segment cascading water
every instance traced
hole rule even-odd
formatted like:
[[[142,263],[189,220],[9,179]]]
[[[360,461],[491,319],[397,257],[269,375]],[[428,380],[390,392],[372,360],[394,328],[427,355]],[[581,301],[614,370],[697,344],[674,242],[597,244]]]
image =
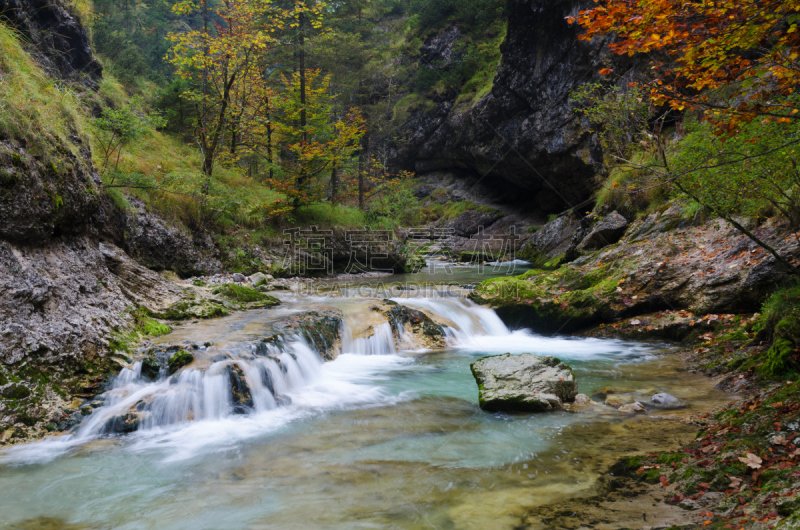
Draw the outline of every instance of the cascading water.
[[[142,362],[136,362],[129,368],[124,368],[116,378],[111,389],[102,396],[102,405],[77,429],[77,438],[86,439],[99,435],[157,429],[189,421],[218,420],[231,416],[264,412],[292,403],[292,395],[301,396],[304,389],[318,378],[323,360],[318,349],[307,337],[295,333],[272,345],[262,342],[235,345],[222,355],[217,348],[193,345],[195,362],[170,376],[162,369],[157,380],[153,381],[142,374]],[[507,336],[511,333],[493,312],[460,298],[414,299],[398,298],[394,302],[421,310],[450,325],[443,325],[448,344],[455,347],[468,346],[476,337]],[[422,349],[416,338],[401,325],[393,326],[388,320],[372,327],[372,335],[355,337],[352,329],[345,318],[340,324],[341,344],[339,355],[395,355],[400,351],[418,351]]]
[[[567,495],[583,494],[620,453],[660,450],[691,428],[645,415],[624,419],[618,411],[507,416],[481,412],[469,364],[488,354],[525,351],[561,357],[574,367],[580,391],[589,395],[605,386],[630,387],[634,399],[645,399],[655,391],[666,391],[685,401],[711,407],[730,399],[699,375],[680,371],[681,362],[656,345],[610,340],[539,336],[524,330],[508,330],[494,312],[457,295],[420,296],[400,289],[388,296],[366,288],[353,297],[312,297],[281,292],[281,307],[243,312],[219,319],[184,324],[146,348],[90,405],[94,408],[73,433],[0,451],[0,512],[6,521],[27,523],[32,516],[90,528],[351,528],[355,525],[398,528],[441,527],[466,528],[515,527],[528,507]],[[171,363],[181,353],[191,361]]]
[[[254,356],[213,362],[204,369],[187,367],[171,377],[161,376],[155,383],[141,374],[142,362],[137,362],[131,367],[122,370],[110,390],[103,395],[104,403],[78,429],[78,437],[84,438],[106,433],[120,433],[157,428],[194,420],[218,420],[232,415],[264,412],[292,402],[289,395],[318,377],[322,360],[319,354],[312,350],[304,337],[293,336],[281,350],[277,346],[260,344],[255,350],[263,353],[263,358]],[[202,360],[203,352],[200,348],[196,355]]]

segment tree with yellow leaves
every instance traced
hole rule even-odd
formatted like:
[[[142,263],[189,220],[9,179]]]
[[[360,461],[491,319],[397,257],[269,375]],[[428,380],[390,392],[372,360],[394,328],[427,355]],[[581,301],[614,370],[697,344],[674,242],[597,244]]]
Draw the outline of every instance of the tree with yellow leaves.
[[[178,14],[198,13],[202,20],[202,28],[170,33],[168,38],[175,44],[168,59],[174,66],[178,75],[190,81],[192,88],[185,94],[195,104],[197,117],[195,136],[203,157],[203,171],[208,179],[212,175],[216,156],[229,122],[234,94],[247,92],[243,84],[258,78],[261,57],[275,41],[267,30],[259,29],[259,21],[263,14],[269,12],[269,2],[265,0],[222,0],[217,7],[210,7],[207,0],[186,0],[175,4],[173,11]],[[209,191],[207,183],[203,191]]]

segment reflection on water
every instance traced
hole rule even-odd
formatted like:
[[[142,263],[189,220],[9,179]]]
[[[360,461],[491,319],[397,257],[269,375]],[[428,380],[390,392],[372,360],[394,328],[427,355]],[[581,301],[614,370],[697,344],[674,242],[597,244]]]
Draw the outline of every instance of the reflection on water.
[[[150,528],[514,528],[531,506],[590,493],[600,473],[622,455],[663,450],[691,436],[693,429],[668,417],[708,409],[731,399],[703,377],[683,371],[680,361],[663,345],[608,340],[542,337],[523,330],[509,331],[491,311],[456,297],[395,299],[450,325],[447,349],[425,354],[397,351],[393,340],[376,332],[386,322],[369,308],[375,299],[310,297],[282,294],[286,303],[281,308],[243,313],[217,320],[184,325],[161,341],[212,342],[199,356],[243,351],[271,328],[269,323],[308,308],[336,306],[344,312],[348,337],[344,340],[343,353],[336,361],[306,366],[283,391],[292,398],[289,406],[264,406],[247,415],[223,414],[153,425],[124,437],[101,436],[90,428],[91,419],[75,434],[6,450],[0,458],[0,514],[16,528]],[[581,392],[591,395],[603,387],[613,387],[633,399],[648,400],[653,393],[666,391],[691,404],[689,409],[653,412],[632,417],[607,407],[542,414],[488,414],[477,407],[477,389],[468,365],[479,357],[509,351],[559,356],[574,367]],[[153,384],[131,377],[129,391],[154,391]],[[161,382],[168,397],[172,385]],[[369,347],[362,341],[374,333]],[[197,377],[214,377],[199,371]]]

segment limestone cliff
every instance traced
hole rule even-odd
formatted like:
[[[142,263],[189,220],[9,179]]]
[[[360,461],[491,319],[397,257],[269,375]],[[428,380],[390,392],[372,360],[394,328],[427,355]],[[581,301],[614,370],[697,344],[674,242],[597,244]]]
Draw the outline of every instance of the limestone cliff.
[[[409,141],[397,151],[398,163],[421,172],[459,168],[484,176],[483,182],[500,189],[512,186],[519,188],[531,206],[549,212],[557,212],[589,198],[593,178],[599,170],[602,154],[597,136],[591,131],[589,123],[575,112],[569,98],[572,91],[583,84],[599,80],[598,70],[620,59],[611,56],[604,41],[585,42],[577,39],[577,29],[566,22],[565,17],[575,13],[587,3],[582,0],[510,0],[508,7],[507,37],[502,47],[502,59],[490,93],[466,111],[455,111],[451,102],[442,102],[434,111],[420,111],[412,116],[406,126]],[[449,41],[440,38],[443,49],[436,52],[444,56]]]

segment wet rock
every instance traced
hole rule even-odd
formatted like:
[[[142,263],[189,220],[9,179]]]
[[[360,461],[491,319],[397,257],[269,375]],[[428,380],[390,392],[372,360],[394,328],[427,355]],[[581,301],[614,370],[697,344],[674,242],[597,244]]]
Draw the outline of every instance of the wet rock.
[[[482,409],[492,411],[525,411],[536,412],[562,409],[562,402],[572,402],[577,394],[577,385],[571,368],[555,357],[541,357],[526,353],[516,355],[508,353],[502,355],[485,357],[471,364],[471,369],[479,387],[479,404]]]
[[[244,372],[238,365],[234,364],[226,368],[231,387],[231,395],[234,414],[245,414],[251,411],[253,407],[253,402],[250,388],[246,380]]]
[[[277,332],[262,339],[260,343],[256,344],[256,355],[265,356],[269,354],[269,346],[275,347],[281,352],[284,348],[286,338],[299,334],[303,336],[310,345],[317,351],[323,359],[329,361],[335,359],[339,351],[341,326],[343,322],[343,315],[340,310],[332,309],[319,309],[321,310],[304,312],[287,318],[276,324]]]
[[[577,394],[574,399],[574,404],[578,406],[584,406],[593,404],[594,402],[590,397],[584,394]]]
[[[268,389],[270,393],[274,396],[276,395],[274,384],[271,374],[267,368],[260,364],[259,365],[259,373],[261,380],[263,386]]]
[[[646,412],[646,408],[639,402],[638,401],[619,407],[618,410],[625,413],[639,413]]]
[[[138,430],[141,425],[142,417],[140,413],[134,412],[131,412],[110,418],[105,424],[102,430],[107,434],[127,434]]]
[[[627,404],[630,400],[622,397],[618,395],[608,395],[604,400],[604,405],[617,408]]]
[[[605,217],[594,226],[589,234],[582,240],[578,246],[578,250],[597,250],[606,246],[617,242],[623,235],[628,225],[627,220],[621,215],[615,211]]]
[[[667,393],[657,393],[652,396],[651,401],[656,407],[668,409],[681,408],[686,406],[686,404],[677,398]]]
[[[169,357],[168,364],[168,371],[170,375],[175,373],[180,369],[194,361],[194,356],[189,351],[182,350]]]
[[[292,401],[290,397],[284,394],[279,394],[275,396],[276,403],[280,406],[287,406],[292,404]]]
[[[153,381],[158,380],[160,373],[161,369],[161,365],[155,355],[151,355],[142,359],[141,375]]]
[[[605,386],[598,389],[594,392],[593,396],[601,400],[605,400],[608,395],[615,394],[624,394],[631,393],[635,392],[635,389],[627,387],[619,387]]]
[[[404,332],[408,332],[412,334],[421,342],[424,347],[434,348],[443,347],[445,344],[445,335],[443,326],[433,321],[428,315],[421,311],[399,304],[385,304],[383,308],[379,307],[373,308],[384,313],[393,330],[395,337],[398,338]]]

